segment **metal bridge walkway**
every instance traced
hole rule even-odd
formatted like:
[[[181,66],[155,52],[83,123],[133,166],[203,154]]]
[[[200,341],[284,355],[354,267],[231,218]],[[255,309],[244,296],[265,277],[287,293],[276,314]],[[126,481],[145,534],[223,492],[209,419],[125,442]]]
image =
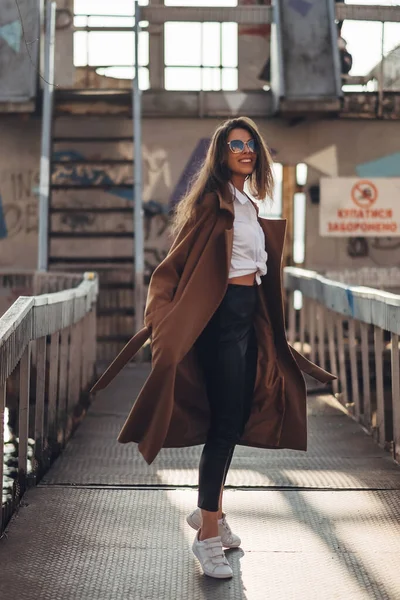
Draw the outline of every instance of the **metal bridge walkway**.
[[[185,516],[196,504],[196,472],[201,448],[164,450],[150,467],[146,465],[133,444],[121,445],[115,439],[147,372],[148,366],[134,365],[126,368],[108,389],[100,393],[64,451],[37,487],[27,491],[18,512],[12,519],[0,544],[0,597],[26,600],[230,600],[236,599],[259,600],[325,600],[398,599],[400,595],[400,469],[342,409],[330,395],[309,394],[309,449],[307,453],[237,448],[227,485],[225,508],[234,529],[242,536],[242,548],[226,552],[234,571],[233,580],[219,581],[202,576],[190,548],[194,533],[185,522]]]

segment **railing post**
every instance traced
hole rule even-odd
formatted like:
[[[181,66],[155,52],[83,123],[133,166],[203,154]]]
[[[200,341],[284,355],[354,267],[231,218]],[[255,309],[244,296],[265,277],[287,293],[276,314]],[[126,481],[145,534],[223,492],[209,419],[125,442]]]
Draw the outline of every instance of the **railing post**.
[[[376,377],[376,393],[377,401],[376,424],[376,437],[380,445],[384,446],[386,441],[385,420],[384,394],[383,373],[383,330],[375,325],[374,327],[374,347],[375,355]]]
[[[331,311],[327,311],[327,325],[328,339],[329,351],[330,369],[333,374],[336,374],[338,370],[337,365],[336,355],[335,334],[335,315]],[[338,381],[337,379],[332,382],[333,393],[337,395],[339,388]]]
[[[73,331],[74,325],[71,325],[68,329],[69,342],[68,349],[68,379],[67,394],[66,417],[66,436],[69,429],[69,416],[72,405],[73,407],[74,387],[74,378],[75,374],[74,369],[74,352],[73,335]]]
[[[300,321],[299,326],[300,330],[299,332],[300,348],[300,352],[304,353],[305,336],[306,322],[306,310],[307,308],[306,299],[303,294],[302,297],[302,306],[300,310]]]
[[[76,354],[76,369],[77,367],[75,390],[75,406],[79,401],[80,396],[82,389],[82,360],[83,338],[83,321],[82,319],[75,324],[76,329],[77,345]]]
[[[340,374],[339,377],[341,384],[341,400],[344,405],[348,402],[347,377],[346,372],[345,347],[344,349],[343,323],[343,320],[341,315],[336,315],[337,336],[338,342],[339,364],[339,370]]]
[[[88,383],[88,366],[89,362],[90,342],[89,336],[90,332],[89,314],[88,313],[83,317],[82,330],[82,345],[83,351],[82,358],[81,381],[81,386],[82,390],[86,390]]]
[[[59,353],[60,332],[56,331],[51,336],[49,370],[49,388],[47,430],[47,435],[53,443],[56,437],[57,417],[56,409],[57,405],[58,377]]]
[[[351,372],[352,394],[352,400],[354,404],[354,415],[357,420],[360,420],[360,401],[358,379],[357,356],[355,329],[355,323],[354,319],[349,319],[349,346],[350,360]]]
[[[315,301],[310,299],[308,304],[309,320],[309,332],[310,354],[311,362],[315,362],[316,358],[315,341]]]
[[[19,416],[18,435],[19,439],[18,450],[18,460],[19,480],[22,490],[25,490],[27,467],[27,456],[29,429],[29,405],[30,383],[30,343],[29,341],[20,359],[19,372]]]
[[[391,338],[391,370],[392,392],[393,429],[393,454],[396,461],[400,462],[400,373],[399,350],[399,335],[392,333]]]
[[[2,493],[3,483],[4,459],[4,423],[6,400],[6,380],[4,383],[0,384],[0,473],[1,491]],[[4,525],[3,520],[3,512],[0,508],[0,534],[3,530]],[[1,504],[2,507],[2,501]]]
[[[91,346],[89,368],[89,378],[90,384],[94,377],[95,373],[94,373],[96,361],[97,355],[96,357],[97,349],[96,345],[97,333],[96,308],[94,304],[89,314],[90,316],[90,328]]]
[[[369,356],[369,342],[368,338],[369,328],[368,324],[362,322],[360,323],[361,339],[362,365],[363,385],[363,424],[370,430],[372,426],[371,401],[370,385],[371,385],[370,379]]]
[[[58,419],[58,424],[61,429],[61,443],[64,447],[65,441],[66,426],[67,416],[67,390],[68,368],[68,340],[69,332],[68,327],[64,327],[61,331],[59,367],[59,384]]]
[[[45,393],[46,371],[46,335],[36,340],[36,351],[37,355],[36,370],[36,392],[35,415],[35,455],[37,460],[41,462],[43,458],[44,442],[44,401]]]
[[[324,317],[324,313],[322,305],[318,302],[316,303],[317,313],[318,340],[318,349],[319,361],[322,368],[326,370],[325,346],[325,336]]]
[[[294,304],[294,292],[289,290],[288,295],[288,319],[289,323],[288,332],[289,343],[292,345],[294,344],[296,335],[296,318]]]

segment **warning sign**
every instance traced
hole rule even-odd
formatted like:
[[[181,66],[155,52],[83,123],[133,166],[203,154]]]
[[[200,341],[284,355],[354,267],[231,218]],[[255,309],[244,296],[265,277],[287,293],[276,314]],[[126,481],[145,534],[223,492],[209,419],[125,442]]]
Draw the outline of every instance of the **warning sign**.
[[[351,196],[353,200],[356,205],[362,208],[369,208],[376,201],[378,196],[378,192],[376,186],[370,181],[358,181],[353,187],[351,192]]]
[[[321,178],[320,220],[320,235],[324,236],[375,237],[391,237],[400,236],[400,178],[375,178],[371,180],[365,180],[353,178]]]

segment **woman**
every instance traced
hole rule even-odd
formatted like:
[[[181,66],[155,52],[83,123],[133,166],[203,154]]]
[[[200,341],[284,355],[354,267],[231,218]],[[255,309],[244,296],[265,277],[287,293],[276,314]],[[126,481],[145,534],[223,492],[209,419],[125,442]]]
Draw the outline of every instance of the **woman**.
[[[222,547],[239,547],[240,538],[232,533],[222,509],[223,489],[235,446],[239,443],[258,447],[306,449],[306,390],[300,368],[323,382],[333,380],[333,376],[310,362],[288,346],[285,333],[281,283],[281,264],[285,221],[260,219],[255,205],[245,193],[244,187],[246,182],[253,196],[261,200],[273,192],[272,162],[268,150],[254,122],[242,116],[223,123],[214,133],[205,162],[186,197],[178,205],[173,222],[174,242],[167,256],[154,272],[150,283],[145,313],[145,326],[125,347],[93,389],[104,388],[151,334],[152,340],[152,370],[118,437],[120,443],[137,442],[146,461],[151,464],[161,447],[180,447],[204,443],[199,468],[198,508],[188,516],[187,521],[197,532],[192,546],[205,574],[217,578],[229,578],[233,574]]]

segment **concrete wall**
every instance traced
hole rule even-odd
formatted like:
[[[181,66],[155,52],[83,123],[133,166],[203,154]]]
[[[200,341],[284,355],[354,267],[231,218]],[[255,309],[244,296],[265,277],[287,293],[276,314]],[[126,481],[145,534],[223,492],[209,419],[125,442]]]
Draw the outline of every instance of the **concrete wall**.
[[[34,98],[36,94],[36,84],[38,64],[39,47],[38,40],[39,36],[40,16],[40,0],[20,0],[18,7],[14,0],[2,0],[0,8],[0,101],[19,102],[27,101]],[[25,40],[30,44],[26,47]]]
[[[38,181],[40,134],[39,120],[4,116],[0,121],[0,236],[0,267],[9,266],[32,268],[36,266],[37,244],[37,198],[34,191]],[[268,143],[276,151],[276,161],[286,164],[298,164],[312,155],[332,146],[336,148],[339,176],[355,176],[357,165],[400,151],[400,123],[326,120],[300,123],[294,126],[279,120],[264,120],[258,122]],[[166,206],[173,197],[177,185],[185,187],[185,172],[195,153],[198,159],[204,146],[201,142],[210,137],[219,120],[146,119],[143,124],[144,146],[144,201],[154,200]],[[308,197],[306,224],[306,265],[318,269],[400,264],[399,238],[381,240],[378,248],[374,248],[370,237],[368,257],[351,258],[347,252],[348,238],[321,238],[318,234],[319,205],[312,205]],[[68,131],[72,135],[76,133],[126,134],[132,130],[130,121],[115,119],[94,119],[71,121],[67,119],[59,125],[59,132]],[[164,217],[157,215],[147,223],[146,247],[148,261],[158,261],[169,246]],[[64,192],[54,197],[56,203],[82,207],[92,203],[88,192]],[[100,250],[112,254],[130,252],[132,243],[128,240],[125,247],[120,246],[123,240],[116,240]],[[78,150],[87,158],[105,156],[105,147],[89,147]],[[128,198],[101,192],[107,205],[115,203],[130,206]],[[130,145],[121,144],[113,150],[113,156],[130,156]],[[317,182],[322,172],[310,168],[308,184]],[[129,170],[109,176],[128,181],[131,177]],[[80,228],[104,227],[104,223],[79,223]],[[88,177],[88,172],[72,171],[67,177]],[[108,222],[109,227],[130,227],[130,216],[125,224]],[[62,224],[62,228],[75,227],[74,223],[66,221]],[[63,150],[67,152],[79,151],[67,144]],[[93,254],[97,252],[99,243],[94,240]],[[101,178],[102,174],[97,171],[94,176]],[[101,201],[96,193],[96,203]]]

